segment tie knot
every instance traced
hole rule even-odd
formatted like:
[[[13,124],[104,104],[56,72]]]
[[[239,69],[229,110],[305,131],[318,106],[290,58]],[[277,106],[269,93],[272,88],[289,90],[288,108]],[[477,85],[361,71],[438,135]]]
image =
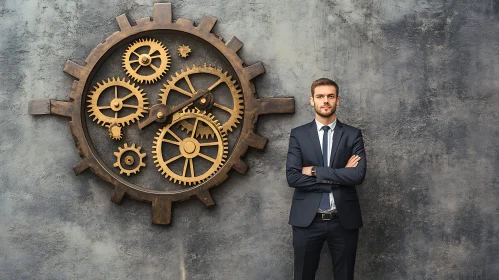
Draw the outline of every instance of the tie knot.
[[[327,131],[331,128],[328,126],[323,126],[322,128],[325,132],[329,132]]]

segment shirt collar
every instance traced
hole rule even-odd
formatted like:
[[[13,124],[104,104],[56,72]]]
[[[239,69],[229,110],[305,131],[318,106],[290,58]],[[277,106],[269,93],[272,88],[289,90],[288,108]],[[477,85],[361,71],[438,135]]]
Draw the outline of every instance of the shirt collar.
[[[328,126],[330,127],[331,131],[334,131],[334,127],[335,129],[337,119],[335,117],[335,121],[329,124]],[[318,119],[315,119],[316,124],[317,128],[317,131],[320,131],[324,125],[321,123],[316,120]]]

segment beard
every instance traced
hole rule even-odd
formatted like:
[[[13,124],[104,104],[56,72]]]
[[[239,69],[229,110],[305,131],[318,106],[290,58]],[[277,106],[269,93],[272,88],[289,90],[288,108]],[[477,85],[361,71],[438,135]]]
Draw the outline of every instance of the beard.
[[[317,106],[314,106],[315,112],[322,117],[327,118],[333,115],[333,113],[334,115],[336,111],[336,107],[335,105],[331,106],[331,111],[328,113],[322,113],[320,108],[320,104],[319,106],[315,105]]]

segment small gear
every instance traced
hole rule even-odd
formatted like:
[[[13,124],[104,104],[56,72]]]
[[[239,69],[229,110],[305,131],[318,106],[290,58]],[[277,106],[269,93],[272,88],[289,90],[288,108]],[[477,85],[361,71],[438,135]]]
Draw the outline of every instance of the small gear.
[[[227,133],[236,128],[242,118],[244,108],[243,103],[243,96],[235,80],[220,68],[216,68],[210,65],[205,64],[202,66],[194,65],[186,70],[182,69],[180,73],[177,73],[169,79],[162,90],[161,88],[160,100],[163,104],[167,104],[169,95],[171,91],[176,91],[189,97],[190,97],[197,92],[194,88],[190,80],[190,76],[197,74],[209,74],[217,76],[219,79],[206,90],[210,91],[221,84],[226,84],[229,89],[232,96],[233,108],[230,108],[224,105],[214,102],[212,106],[225,111],[230,114],[229,120],[222,124],[223,131]],[[208,127],[202,126],[196,131],[196,136],[205,137],[214,137],[214,131]],[[184,78],[190,88],[190,92],[177,86],[175,84]],[[192,125],[187,122],[181,122],[180,125],[188,132],[192,132]]]
[[[141,153],[141,147],[134,144],[129,146],[125,143],[123,148],[118,146],[118,151],[113,154],[117,157],[117,161],[112,166],[120,168],[120,174],[124,173],[129,177],[132,173],[135,174],[140,171],[141,167],[145,167],[147,165],[143,161],[143,159],[146,155],[146,153]],[[136,158],[138,159],[138,163],[132,168]],[[130,152],[130,154],[124,156],[125,152]]]
[[[146,39],[140,39],[129,45],[123,56],[123,67],[127,75],[137,82],[142,83],[153,83],[157,81],[168,71],[170,64],[170,57],[168,53],[168,50],[162,43],[155,39],[148,38]],[[139,74],[138,70],[142,68],[148,69]],[[159,59],[159,66],[157,66],[153,63]]]
[[[119,124],[115,123],[113,123],[105,126],[108,128],[109,136],[111,139],[116,140],[121,140],[123,135],[122,128]]]
[[[196,185],[208,179],[212,176],[222,167],[226,160],[228,151],[227,135],[221,128],[220,124],[215,120],[213,115],[194,109],[176,114],[172,122],[159,130],[153,144],[154,161],[160,172],[167,178],[175,183],[182,183],[185,185]],[[189,119],[194,119],[193,130],[189,136],[183,139],[176,135],[170,128],[182,121],[186,121]],[[212,142],[201,142],[195,137],[196,131],[201,123],[204,123],[206,128],[213,130],[214,137],[217,138]],[[193,160],[195,157],[200,157],[212,163],[211,167],[203,173],[196,175]],[[182,174],[178,174],[171,170],[168,165],[173,162],[181,158],[185,158],[184,166]],[[178,146],[179,154],[169,159],[164,158],[163,151],[165,143],[174,148]],[[201,147],[206,146],[215,146],[218,148],[216,157],[213,158],[201,152]],[[167,139],[168,134],[174,137],[177,141]],[[190,166],[190,176],[187,176],[187,170]]]
[[[147,110],[146,104],[148,104],[147,99],[141,89],[130,82],[113,77],[107,81],[103,81],[94,86],[94,90],[89,93],[87,102],[89,103],[88,107],[89,116],[95,121],[103,126],[114,123],[121,126],[128,125],[132,122],[132,123],[145,115],[143,115]],[[114,98],[110,101],[109,105],[99,105],[99,99],[104,91],[114,86]],[[118,112],[124,108],[128,108],[135,109],[135,111],[125,116],[119,116]],[[123,88],[130,92],[123,97],[118,97],[118,88]],[[131,104],[132,98],[136,100],[136,104]],[[107,115],[102,112],[107,111]],[[128,100],[129,104],[124,102]]]
[[[178,52],[179,56],[184,57],[182,58],[187,58],[189,54],[191,51],[190,47],[185,45],[182,45],[178,47]]]

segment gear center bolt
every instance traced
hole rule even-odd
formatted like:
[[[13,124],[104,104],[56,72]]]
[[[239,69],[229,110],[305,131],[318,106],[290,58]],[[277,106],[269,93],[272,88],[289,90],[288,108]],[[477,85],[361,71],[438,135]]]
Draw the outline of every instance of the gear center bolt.
[[[180,153],[186,158],[193,158],[197,156],[199,154],[200,150],[200,146],[199,142],[196,139],[188,137],[190,138],[183,139],[179,146],[180,150]]]
[[[130,166],[134,163],[134,159],[133,156],[128,155],[128,156],[125,157],[125,165],[126,163],[129,167]]]
[[[141,54],[139,58],[139,61],[140,65],[145,66],[146,66],[150,65],[152,60],[150,56],[147,54]]]
[[[113,99],[111,102],[111,109],[116,112],[120,111],[122,109],[123,105],[123,101],[120,99]]]

